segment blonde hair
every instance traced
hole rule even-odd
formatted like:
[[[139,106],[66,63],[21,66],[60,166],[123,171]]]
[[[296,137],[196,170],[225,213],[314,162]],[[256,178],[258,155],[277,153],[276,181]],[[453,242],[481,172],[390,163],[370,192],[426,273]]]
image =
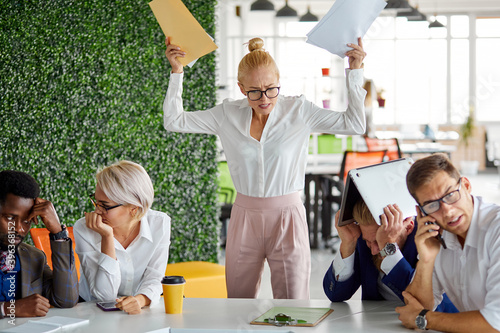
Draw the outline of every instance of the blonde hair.
[[[123,160],[101,169],[96,175],[97,183],[109,199],[119,204],[138,206],[138,211],[135,217],[141,219],[147,212],[153,203],[154,197],[154,191],[152,181],[144,168],[139,164],[129,161]]]
[[[250,71],[260,67],[269,67],[275,71],[278,81],[279,79],[279,70],[274,60],[270,54],[263,48],[265,42],[260,38],[252,38],[248,43],[248,48],[250,52],[243,57],[239,64],[238,69],[238,73],[237,80],[241,83],[243,79]]]
[[[360,225],[364,226],[368,226],[377,224],[366,204],[362,199],[359,199],[355,204],[353,208],[352,214],[355,221]]]

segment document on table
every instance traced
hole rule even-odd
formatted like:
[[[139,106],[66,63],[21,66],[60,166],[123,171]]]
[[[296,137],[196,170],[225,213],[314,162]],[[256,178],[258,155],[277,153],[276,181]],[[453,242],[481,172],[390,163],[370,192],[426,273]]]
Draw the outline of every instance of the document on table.
[[[207,34],[203,28],[186,7],[181,0],[152,0],[149,4],[164,34],[169,37],[171,43],[179,46],[186,54],[184,58],[178,58],[182,65],[192,65],[199,58],[217,49],[217,47],[212,38]]]
[[[222,329],[200,328],[171,328],[169,333],[243,333],[241,332],[250,333],[276,333],[276,330],[263,330],[265,331],[259,330],[253,330],[243,329],[245,330],[239,329]],[[279,331],[279,333],[293,333],[293,331]],[[152,331],[154,332],[148,332],[151,333],[156,333],[156,331]],[[158,333],[162,333],[159,330]]]
[[[157,329],[159,330],[150,331],[147,333],[240,333],[243,331],[240,329],[205,329],[201,328],[197,329],[181,328],[172,328],[166,327],[168,328]],[[273,330],[249,330],[245,329],[244,332],[247,333],[277,333]],[[278,331],[281,333],[295,333],[292,331]]]
[[[388,3],[383,0],[336,0],[329,11],[307,35],[307,40],[306,42],[324,49],[343,58],[346,52],[352,49],[346,45],[349,43],[357,44],[357,38],[364,36],[373,22]]]
[[[40,333],[59,332],[63,330],[71,330],[81,325],[89,324],[89,319],[83,319],[67,317],[59,316],[54,316],[38,320],[30,320],[26,323],[3,330],[0,332],[23,333]]]

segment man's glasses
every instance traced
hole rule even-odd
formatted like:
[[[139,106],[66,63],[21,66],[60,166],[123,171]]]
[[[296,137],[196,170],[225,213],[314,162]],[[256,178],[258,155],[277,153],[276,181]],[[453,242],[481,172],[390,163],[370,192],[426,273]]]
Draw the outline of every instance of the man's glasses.
[[[440,209],[441,203],[441,202],[445,203],[449,205],[456,203],[457,201],[461,199],[460,191],[461,187],[461,182],[462,178],[460,178],[458,182],[459,186],[458,189],[451,192],[447,194],[439,199],[432,201],[420,206],[421,210],[426,214],[428,215],[436,212]]]
[[[104,205],[98,203],[95,198],[95,193],[93,193],[89,195],[89,197],[91,201],[95,208],[99,207],[100,208],[107,212],[115,208],[122,206],[122,204],[119,204],[114,206],[108,207]]]
[[[271,98],[276,98],[279,94],[280,87],[273,87],[269,88],[264,91],[256,90],[246,91],[247,95],[248,98],[252,101],[256,101],[261,99],[263,94],[265,94],[268,98],[273,99]]]

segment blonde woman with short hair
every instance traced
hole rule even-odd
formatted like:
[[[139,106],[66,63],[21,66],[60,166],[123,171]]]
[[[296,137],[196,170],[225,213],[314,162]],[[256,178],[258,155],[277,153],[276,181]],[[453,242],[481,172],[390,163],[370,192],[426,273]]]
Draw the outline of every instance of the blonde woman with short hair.
[[[309,299],[310,259],[309,235],[304,206],[299,193],[303,190],[309,138],[312,132],[339,134],[361,134],[365,132],[364,96],[362,62],[365,56],[361,40],[357,44],[347,44],[351,48],[347,53],[350,67],[347,71],[348,95],[348,108],[344,113],[321,108],[306,100],[304,96],[283,96],[279,94],[281,86],[278,67],[272,57],[264,48],[263,39],[255,38],[248,42],[249,53],[244,56],[238,68],[238,87],[245,98],[238,100],[226,100],[207,111],[184,112],[182,99],[183,77],[183,67],[178,58],[185,57],[185,52],[166,37],[166,56],[172,67],[169,84],[163,107],[164,113],[164,126],[168,131],[214,134],[220,137],[237,195],[231,214],[226,247],[226,278],[228,297],[239,298],[255,298],[258,292],[264,263],[266,259],[271,269],[271,278],[274,298]]]
[[[95,209],[76,222],[74,227],[76,250],[81,262],[82,274],[80,281],[80,296],[86,301],[116,301],[116,306],[130,314],[140,313],[142,308],[158,301],[162,292],[161,279],[164,275],[168,259],[170,239],[170,217],[163,213],[149,209],[154,199],[154,191],[152,182],[144,168],[135,162],[121,161],[99,171],[96,176],[97,182],[95,192],[89,195]]]

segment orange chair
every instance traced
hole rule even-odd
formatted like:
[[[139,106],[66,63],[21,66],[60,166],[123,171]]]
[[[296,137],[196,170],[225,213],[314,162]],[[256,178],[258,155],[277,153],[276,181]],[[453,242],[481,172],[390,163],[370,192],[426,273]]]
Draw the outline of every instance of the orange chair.
[[[348,172],[352,169],[380,163],[383,162],[385,155],[386,157],[387,150],[363,151],[350,151],[348,150],[344,152],[344,155],[339,176],[345,185],[347,177]]]
[[[50,245],[49,232],[47,228],[30,228],[30,234],[33,240],[34,245],[45,253],[47,258],[47,263],[52,270],[51,246]],[[73,242],[73,248],[75,260],[75,266],[78,276],[78,280],[80,277],[80,263],[79,258],[75,251],[75,242],[73,230],[73,226],[67,227],[69,235]]]
[[[386,157],[388,157],[388,160],[395,160],[401,158],[402,156],[398,140],[397,138],[385,139],[372,138],[365,136],[365,140],[368,150],[368,151],[387,150]]]
[[[331,231],[333,213],[332,208],[332,204],[336,204],[340,208],[343,193],[348,172],[353,169],[380,163],[383,161],[386,154],[386,150],[372,151],[357,151],[345,150],[339,174],[333,177],[329,176],[322,177],[322,203],[322,231],[323,237],[326,241],[330,237]]]

